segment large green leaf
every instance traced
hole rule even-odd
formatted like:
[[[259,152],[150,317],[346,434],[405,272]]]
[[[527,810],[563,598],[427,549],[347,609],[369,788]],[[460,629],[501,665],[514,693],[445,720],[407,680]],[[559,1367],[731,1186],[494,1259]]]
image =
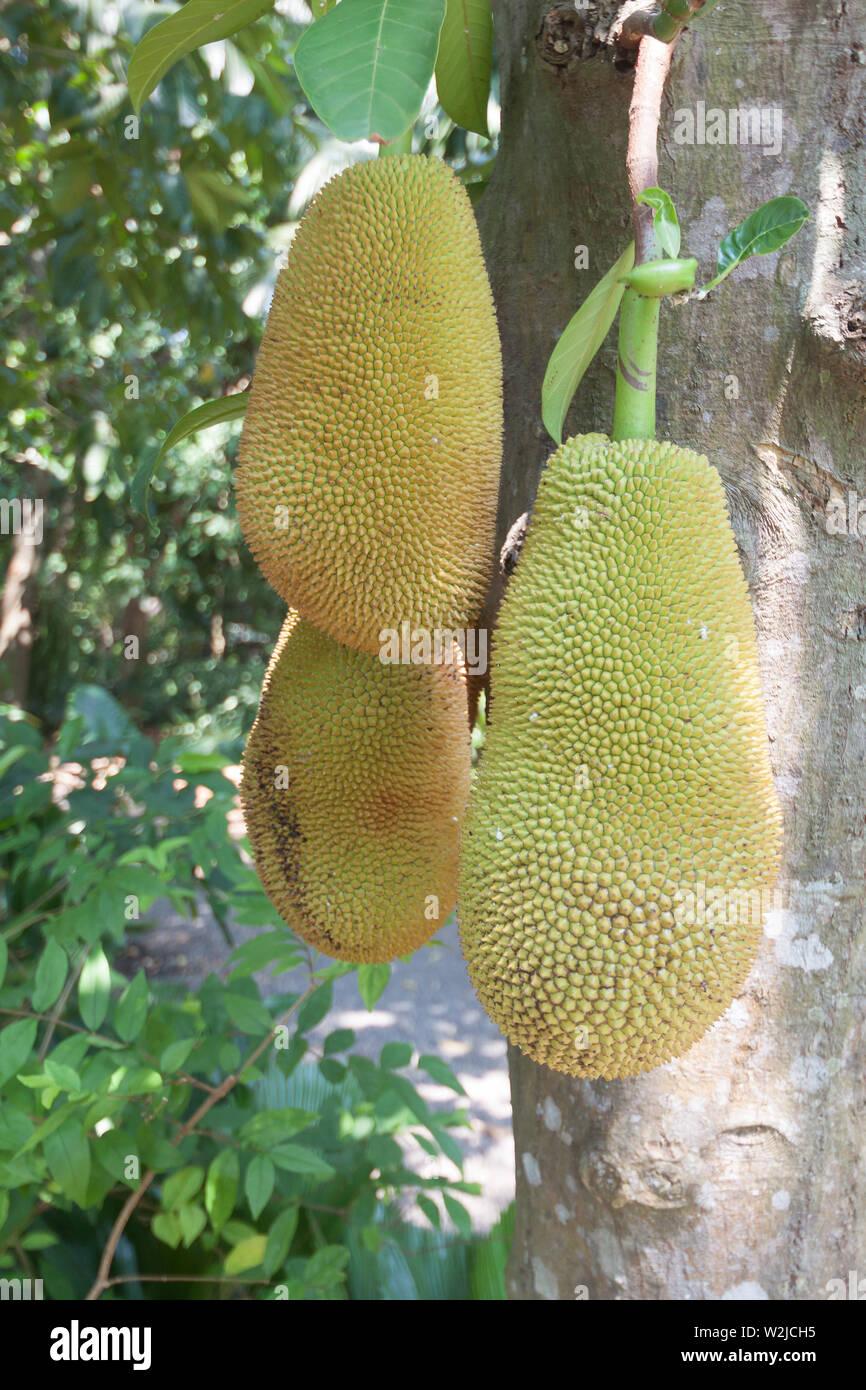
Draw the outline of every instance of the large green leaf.
[[[110,968],[106,955],[100,946],[90,951],[79,977],[78,995],[79,1009],[86,1026],[94,1031],[98,1030],[104,1019],[108,1008],[110,985]]]
[[[717,258],[717,275],[698,293],[703,293],[716,285],[747,258],[754,254],[768,254],[779,249],[799,231],[809,216],[809,210],[803,201],[793,196],[780,196],[768,201],[727,234],[720,245]]]
[[[53,1005],[59,996],[68,972],[68,958],[62,946],[53,938],[49,938],[36,969],[31,999],[35,1012],[41,1012]]]
[[[37,1030],[37,1021],[33,1019],[24,1019],[7,1025],[0,1033],[0,1086],[19,1071],[29,1055],[35,1041]]]
[[[130,96],[134,109],[138,111],[164,75],[180,58],[205,44],[229,37],[240,29],[258,19],[273,7],[274,0],[188,0],[178,11],[153,26],[138,43],[130,60],[127,77]]]
[[[238,1191],[240,1166],[237,1152],[230,1149],[223,1149],[212,1161],[209,1167],[205,1187],[205,1206],[215,1232],[219,1232],[233,1211]]]
[[[565,418],[577,387],[612,325],[625,290],[621,277],[633,268],[635,243],[631,243],[611,269],[594,288],[566,327],[550,357],[542,386],[542,417],[546,428],[557,443],[562,443],[562,430]]]
[[[492,64],[493,23],[490,0],[447,0],[447,9],[441,32],[435,71],[439,101],[445,111],[457,125],[487,137],[487,110]]]
[[[294,58],[296,76],[317,114],[339,139],[349,141],[377,137],[386,143],[403,135],[416,119],[433,72],[447,0],[344,0],[309,28],[298,43]]]
[[[164,440],[157,454],[152,458],[145,459],[136,472],[130,487],[130,500],[133,507],[147,516],[148,496],[151,480],[164,455],[179,442],[200,430],[243,417],[249,397],[249,391],[244,391],[206,402],[186,413],[174,426]]]
[[[84,1204],[89,1180],[91,1163],[89,1145],[78,1118],[72,1117],[45,1140],[43,1150],[49,1171],[64,1194],[80,1205]]]

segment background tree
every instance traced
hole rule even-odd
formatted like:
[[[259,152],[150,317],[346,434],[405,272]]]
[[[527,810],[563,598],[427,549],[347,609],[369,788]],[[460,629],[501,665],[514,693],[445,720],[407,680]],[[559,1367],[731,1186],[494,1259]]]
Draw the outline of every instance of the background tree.
[[[749,5],[724,4],[681,39],[674,56],[662,122],[659,181],[677,200],[685,255],[697,255],[708,280],[719,239],[752,208],[776,195],[797,192],[813,211],[813,220],[781,255],[757,259],[705,301],[662,309],[657,436],[704,451],[723,476],[755,610],[775,777],[786,815],[785,867],[758,961],[742,994],[713,1031],[685,1057],[640,1078],[611,1082],[572,1081],[513,1052],[511,1066],[518,1176],[517,1221],[510,1270],[510,1295],[522,1299],[612,1299],[825,1298],[864,1261],[863,1106],[864,871],[866,867],[866,523],[864,463],[866,320],[863,0],[815,5],[796,0],[757,0]],[[494,3],[503,114],[500,159],[479,212],[499,313],[505,358],[506,443],[499,538],[531,503],[551,442],[541,422],[541,384],[549,353],[575,308],[628,241],[630,212],[625,162],[632,75],[628,56],[609,42],[618,4]],[[676,143],[677,115],[705,108],[781,108],[783,137],[777,154],[755,145]],[[617,359],[612,336],[579,390],[565,434],[610,427]],[[588,247],[589,269],[574,268],[579,246]]]

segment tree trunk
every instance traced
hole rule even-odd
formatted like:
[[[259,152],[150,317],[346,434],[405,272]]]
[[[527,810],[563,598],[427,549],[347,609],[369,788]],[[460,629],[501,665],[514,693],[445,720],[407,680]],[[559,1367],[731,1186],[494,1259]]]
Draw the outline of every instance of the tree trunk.
[[[673,194],[683,229],[683,254],[699,256],[701,280],[711,279],[721,236],[763,201],[787,192],[804,198],[813,218],[783,252],[753,259],[702,302],[662,306],[657,435],[707,454],[724,481],[755,611],[774,772],[786,819],[785,865],[757,963],[742,993],[711,1033],[682,1058],[635,1080],[574,1082],[511,1051],[518,1183],[517,1224],[509,1277],[511,1297],[526,1299],[816,1299],[846,1295],[829,1281],[866,1277],[866,1222],[864,993],[866,989],[866,501],[866,305],[866,115],[866,0],[755,0],[723,4],[683,37],[675,53],[662,123],[659,182]],[[553,6],[536,0],[501,0],[495,5],[503,114],[501,154],[479,213],[499,313],[505,359],[506,443],[499,540],[534,497],[541,468],[554,447],[540,420],[540,387],[549,353],[573,312],[631,237],[625,158],[631,74],[603,42],[617,5]],[[779,153],[742,143],[677,144],[678,112],[705,108],[782,108]],[[579,391],[565,434],[611,428],[617,354],[612,334]],[[575,269],[575,247],[588,247],[589,269]]]
[[[0,681],[0,700],[26,708],[30,677],[34,624],[33,608],[35,603],[34,587],[41,556],[41,543],[25,528],[12,536],[10,557],[3,580],[2,594],[0,598],[0,657],[3,663]]]

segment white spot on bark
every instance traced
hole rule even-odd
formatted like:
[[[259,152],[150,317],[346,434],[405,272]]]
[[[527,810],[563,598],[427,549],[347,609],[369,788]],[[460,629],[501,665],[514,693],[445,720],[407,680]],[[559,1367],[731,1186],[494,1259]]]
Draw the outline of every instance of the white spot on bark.
[[[764,330],[763,335],[764,341],[771,343],[777,341],[779,337],[779,329],[774,325],[767,325]]]
[[[792,909],[773,909],[768,913],[765,928],[767,936],[774,941],[776,958],[782,964],[808,972],[825,969],[833,963],[832,953],[822,943],[816,932],[812,931],[807,937],[797,936],[801,921]],[[804,914],[804,924],[808,924],[810,918]],[[809,885],[812,889],[818,885]]]
[[[534,1285],[536,1291],[544,1300],[559,1301],[558,1285],[555,1276],[543,1263],[538,1257],[532,1257]]]
[[[781,1189],[773,1193],[772,1198],[772,1205],[775,1210],[784,1211],[788,1209],[790,1205],[790,1194],[786,1189]]]
[[[721,1296],[722,1301],[737,1301],[741,1300],[760,1301],[769,1301],[769,1296],[759,1283],[752,1281],[747,1281],[727,1289]]]
[[[536,1159],[529,1153],[522,1154],[522,1163],[525,1175],[527,1180],[531,1186],[536,1187],[540,1185],[542,1180],[540,1170]]]
[[[704,1182],[699,1189],[696,1196],[696,1204],[700,1210],[711,1210],[715,1207],[717,1194],[714,1186],[709,1182]]]
[[[821,1058],[814,1056],[801,1056],[794,1059],[789,1070],[791,1080],[796,1089],[812,1094],[816,1093],[827,1086],[829,1081],[829,1069],[827,1063]]]
[[[545,1098],[543,1105],[543,1116],[546,1127],[551,1131],[556,1132],[560,1130],[562,1125],[562,1120],[561,1111],[550,1096]]]
[[[574,1213],[568,1209],[561,1203],[557,1203],[554,1208],[555,1215],[560,1224],[565,1225],[574,1218]]]
[[[738,999],[733,1001],[725,1016],[726,1022],[730,1025],[736,1028],[741,1028],[747,1025],[750,1020],[750,1015],[748,1007],[743,1000]]]

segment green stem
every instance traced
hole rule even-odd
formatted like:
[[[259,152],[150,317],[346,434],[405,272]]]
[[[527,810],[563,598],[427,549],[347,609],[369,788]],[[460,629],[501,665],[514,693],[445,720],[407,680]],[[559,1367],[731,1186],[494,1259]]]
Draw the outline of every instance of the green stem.
[[[612,438],[618,441],[629,439],[652,439],[655,435],[656,374],[660,299],[643,297],[629,287],[624,295],[620,312],[616,390],[613,433]]]
[[[379,146],[378,157],[392,156],[412,153],[412,147],[413,127],[410,127],[403,135],[392,141],[386,144],[384,143]]]
[[[678,35],[684,26],[707,15],[714,7],[718,0],[704,0],[703,4],[691,4],[689,0],[662,0],[661,8],[663,12],[653,21],[653,32],[656,38],[664,42],[672,42]]]

